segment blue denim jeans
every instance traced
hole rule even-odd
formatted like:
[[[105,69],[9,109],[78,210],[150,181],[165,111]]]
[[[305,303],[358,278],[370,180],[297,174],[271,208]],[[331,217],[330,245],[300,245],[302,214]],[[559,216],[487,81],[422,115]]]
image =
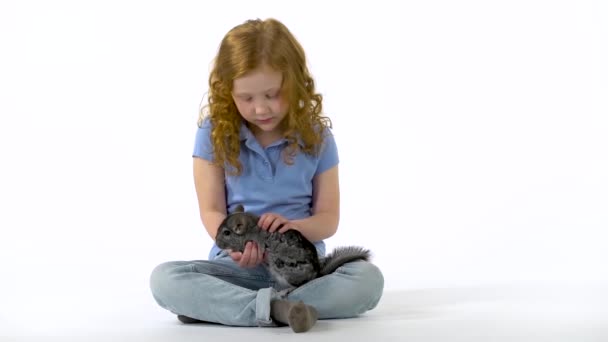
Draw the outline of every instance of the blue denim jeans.
[[[150,284],[153,297],[160,306],[174,313],[205,321],[234,326],[276,326],[270,315],[270,301],[279,297],[280,289],[271,275],[263,266],[246,269],[235,263],[225,251],[210,260],[190,261],[173,261],[160,264],[153,271],[150,278]],[[371,263],[362,260],[341,265],[334,273],[313,280],[288,293],[286,300],[301,301],[316,308],[320,319],[355,317],[376,307],[383,293],[384,279],[380,269]]]

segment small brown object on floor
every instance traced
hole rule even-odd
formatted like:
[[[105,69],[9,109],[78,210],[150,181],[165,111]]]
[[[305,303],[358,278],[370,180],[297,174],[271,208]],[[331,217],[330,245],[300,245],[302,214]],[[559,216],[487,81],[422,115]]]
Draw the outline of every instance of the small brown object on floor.
[[[271,317],[281,323],[289,325],[295,333],[305,332],[311,329],[318,319],[318,314],[315,308],[309,305],[304,304],[302,301],[295,302],[281,299],[271,301]]]

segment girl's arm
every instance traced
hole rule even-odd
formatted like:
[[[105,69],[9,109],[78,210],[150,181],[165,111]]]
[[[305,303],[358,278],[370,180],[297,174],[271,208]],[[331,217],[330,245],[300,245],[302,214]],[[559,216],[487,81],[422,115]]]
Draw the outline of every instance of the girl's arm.
[[[224,171],[221,167],[214,165],[210,162],[201,158],[194,158],[194,175],[195,185],[199,206],[200,215],[202,222],[208,233],[214,241],[220,224],[227,215],[226,211],[225,186]],[[239,252],[231,252],[230,254],[234,261],[238,263],[242,267],[255,267],[263,261],[263,252],[253,243],[248,243],[243,253]]]
[[[336,165],[313,178],[313,199],[312,216],[304,219],[292,220],[288,226],[290,226],[298,230],[308,239],[313,242],[325,239],[330,237],[336,233],[339,222],[340,201],[339,186],[339,179],[338,166]]]
[[[206,230],[213,240],[215,241],[216,232],[223,219],[227,216],[226,211],[224,179],[224,171],[221,167],[214,165],[210,162],[201,158],[194,157],[193,170],[194,179],[196,192],[198,200],[200,217],[203,224]]]

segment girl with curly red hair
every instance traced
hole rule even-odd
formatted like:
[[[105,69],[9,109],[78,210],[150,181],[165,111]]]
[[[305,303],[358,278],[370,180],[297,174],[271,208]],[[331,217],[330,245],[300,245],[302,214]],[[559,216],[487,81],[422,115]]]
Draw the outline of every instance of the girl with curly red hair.
[[[195,185],[202,224],[213,240],[221,221],[240,204],[248,211],[260,216],[259,226],[271,232],[296,229],[315,245],[320,256],[325,254],[325,240],[335,234],[338,227],[340,203],[337,144],[331,131],[331,120],[322,114],[322,95],[316,92],[314,81],[308,69],[303,48],[284,24],[274,19],[248,21],[231,29],[222,40],[209,77],[208,103],[201,109],[193,155]],[[237,326],[273,326],[287,324],[296,332],[308,331],[318,319],[354,317],[374,308],[381,298],[384,282],[382,273],[377,267],[366,261],[351,262],[342,266],[334,273],[314,280],[284,295],[273,276],[261,265],[265,256],[255,244],[250,242],[243,252],[222,251],[214,244],[206,260],[166,262],[156,267],[151,276],[151,287],[154,298],[160,306],[178,315],[179,320],[185,323],[212,322]]]

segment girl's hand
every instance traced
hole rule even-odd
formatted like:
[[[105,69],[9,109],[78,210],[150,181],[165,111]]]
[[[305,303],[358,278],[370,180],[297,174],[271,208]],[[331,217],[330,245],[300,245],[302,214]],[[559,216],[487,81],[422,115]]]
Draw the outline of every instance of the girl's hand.
[[[291,223],[288,219],[278,214],[270,213],[264,213],[260,218],[258,222],[258,226],[262,229],[272,233],[278,230],[280,234],[290,229],[297,229],[297,227]]]
[[[252,268],[257,266],[264,261],[265,255],[258,246],[255,242],[250,241],[246,243],[245,248],[243,252],[230,252],[230,255],[233,260],[238,263],[240,267],[247,268]]]

